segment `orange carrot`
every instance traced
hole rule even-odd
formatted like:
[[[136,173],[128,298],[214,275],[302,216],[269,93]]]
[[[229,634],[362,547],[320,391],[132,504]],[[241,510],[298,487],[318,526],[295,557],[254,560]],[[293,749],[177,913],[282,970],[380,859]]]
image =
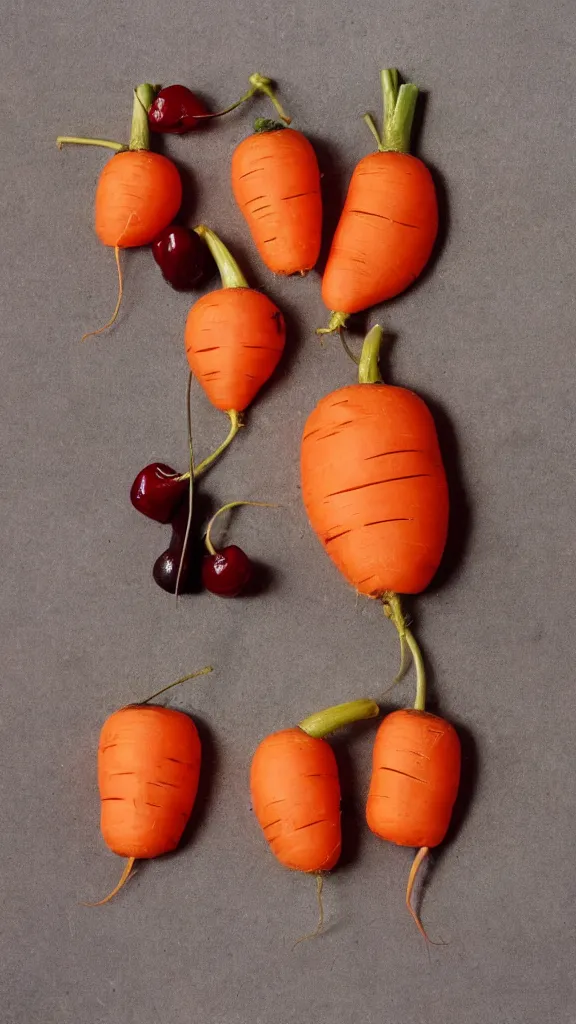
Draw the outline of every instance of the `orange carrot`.
[[[302,721],[299,726],[271,734],[260,743],[253,757],[250,776],[252,806],[270,848],[282,865],[293,870],[318,874],[332,869],[339,859],[341,850],[340,787],[337,765],[333,750],[324,737],[338,728],[352,722],[375,717],[379,714],[378,704],[371,700],[358,700],[329,708]]]
[[[101,800],[101,830],[105,842],[115,854],[129,858],[120,881],[107,897],[92,906],[105,904],[122,888],[129,876],[136,859],[151,859],[173,850],[178,846],[195,801],[200,773],[201,747],[196,725],[188,715],[172,709],[150,705],[150,701],[179,683],[212,672],[211,667],[207,667],[160,690],[141,704],[123,707],[108,718],[102,727],[98,750],[98,781]]]
[[[122,278],[119,261],[119,250],[148,244],[170,223],[180,208],[182,196],[182,188],[180,176],[174,164],[164,156],[149,152],[149,131],[147,111],[153,100],[156,87],[145,82],[135,89],[132,128],[129,146],[109,140],[66,136],[58,136],[57,143],[60,149],[64,144],[85,144],[113,149],[116,153],[105,165],[98,180],[95,202],[95,228],[97,236],[104,245],[114,247],[119,276],[118,301],[112,317],[104,327],[83,336],[99,334],[113,324],[118,314],[122,295]]]
[[[325,303],[332,312],[328,327],[318,333],[329,333],[344,326],[349,315],[398,295],[416,280],[428,262],[437,233],[438,223],[437,199],[433,179],[424,163],[409,154],[410,135],[418,92],[414,84],[398,85],[398,71],[391,69],[381,72],[384,107],[383,131],[381,136],[369,114],[364,118],[377,141],[379,151],[361,159],[354,170],[343,211],[334,236],[322,283],[322,295]]]
[[[327,554],[358,592],[377,599],[389,592],[416,594],[427,587],[439,565],[445,544],[448,519],[448,491],[434,423],[427,407],[417,395],[403,388],[384,385],[378,369],[378,355],[383,329],[376,325],[365,340],[359,371],[359,383],[338,390],[321,399],[305,424],[301,450],[302,495],[308,517]]]
[[[396,711],[386,717],[378,729],[373,750],[373,768],[366,810],[367,823],[372,831],[381,838],[399,845],[418,848],[409,876],[406,894],[406,905],[423,936],[427,937],[411,898],[418,871],[431,849],[442,842],[448,829],[459,785],[461,754],[459,738],[453,726],[443,719],[425,711],[426,693],[426,679],[423,658],[416,642],[403,617],[398,598],[390,597],[386,610],[413,654],[417,674],[416,697],[413,710]]]
[[[279,123],[261,118],[255,122],[255,132],[240,143],[233,154],[231,173],[234,196],[247,224],[263,262],[274,273],[286,275],[306,272],[313,268],[318,258],[321,242],[322,208],[319,168],[313,147],[304,135]]]
[[[239,429],[242,414],[274,371],[283,352],[285,340],[285,325],[283,315],[267,296],[249,287],[235,260],[219,238],[207,227],[201,225],[194,229],[208,246],[220,271],[223,287],[201,297],[193,306],[188,315],[185,332],[185,345],[190,369],[199,381],[213,405],[228,414],[231,422],[230,434],[218,453],[229,444]]]
[[[324,737],[336,729],[352,722],[377,716],[380,710],[373,700],[358,700],[329,708],[304,720],[296,727],[271,734],[260,743],[252,759],[250,782],[253,809],[272,851],[284,867],[309,873],[331,869],[337,862],[341,851],[340,792],[338,772],[333,750]]]

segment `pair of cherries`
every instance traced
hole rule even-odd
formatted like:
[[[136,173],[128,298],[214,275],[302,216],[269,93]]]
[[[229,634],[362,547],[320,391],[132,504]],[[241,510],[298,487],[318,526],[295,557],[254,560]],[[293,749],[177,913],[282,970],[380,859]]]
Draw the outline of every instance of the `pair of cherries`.
[[[162,463],[155,462],[150,464],[140,471],[131,487],[130,498],[133,506],[144,515],[157,522],[164,524],[172,523],[173,534],[169,547],[156,561],[152,575],[159,586],[170,593],[175,593],[179,570],[183,582],[190,572],[189,555],[187,550],[182,559],[188,512],[187,498],[189,491],[188,477],[179,474],[172,468]],[[209,591],[221,597],[235,597],[240,595],[252,580],[253,568],[251,561],[242,549],[235,545],[229,545],[204,555],[201,572],[203,585]]]
[[[212,275],[213,265],[206,247],[195,233],[181,225],[168,225],[152,243],[153,256],[165,279],[177,290],[190,290]],[[149,126],[153,132],[167,134],[184,134],[206,124],[211,116],[202,101],[186,87],[181,85],[172,85],[159,91],[148,113]]]

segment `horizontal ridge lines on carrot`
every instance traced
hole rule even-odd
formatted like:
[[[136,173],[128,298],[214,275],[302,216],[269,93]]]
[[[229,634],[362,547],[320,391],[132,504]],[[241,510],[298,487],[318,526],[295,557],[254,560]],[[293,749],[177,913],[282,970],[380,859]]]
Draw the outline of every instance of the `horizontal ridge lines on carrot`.
[[[305,424],[301,448],[302,497],[311,524],[333,562],[358,592],[374,598],[388,591],[414,594],[426,588],[438,566],[445,545],[448,517],[448,491],[433,419],[424,402],[410,390],[379,383],[378,354],[383,332],[378,326],[367,335],[359,367],[359,378],[363,383],[349,385],[321,399]]]
[[[344,327],[349,315],[394,297],[410,286],[423,270],[430,256],[438,228],[438,213],[435,187],[429,171],[422,161],[409,154],[410,135],[418,90],[413,84],[398,86],[398,73],[394,70],[382,71],[384,122],[381,135],[371,116],[366,114],[364,119],[376,139],[378,150],[360,160],[353,173],[343,211],[334,236],[322,283],[322,296],[327,307],[332,311],[328,326],[317,333],[331,333]]]
[[[233,153],[231,173],[233,192],[260,255],[267,267],[275,273],[286,275],[305,272],[313,268],[318,258],[321,238],[322,206],[319,169],[313,147],[302,133],[260,118],[256,123],[255,133],[242,141]],[[256,199],[268,201],[261,207],[252,207]]]
[[[230,414],[231,410],[244,411],[274,371],[283,352],[285,341],[285,323],[281,312],[269,298],[260,292],[250,288],[238,265],[220,239],[209,229],[201,225],[194,230],[206,241],[221,273],[223,287],[200,298],[192,307],[188,315],[185,332],[185,347],[190,368],[215,407]]]

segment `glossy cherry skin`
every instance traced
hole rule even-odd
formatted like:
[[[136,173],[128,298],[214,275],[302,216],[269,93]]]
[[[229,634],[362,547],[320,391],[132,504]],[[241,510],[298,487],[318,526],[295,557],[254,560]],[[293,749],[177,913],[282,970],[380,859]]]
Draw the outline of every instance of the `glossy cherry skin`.
[[[204,103],[186,87],[181,85],[172,85],[160,90],[155,99],[148,113],[148,119],[151,130],[158,133],[184,134],[206,124],[209,119],[198,119],[209,113]]]
[[[169,593],[174,594],[176,589],[176,585],[182,552],[182,543],[175,543],[174,538],[169,548],[158,557],[153,568],[153,577],[156,583],[164,590]],[[188,560],[184,559],[180,580],[179,593],[185,592],[187,588]]]
[[[177,472],[167,465],[155,462],[145,467],[137,476],[132,485],[130,493],[130,499],[134,507],[144,515],[160,523],[169,523],[173,518],[176,510],[188,492],[189,484],[187,480],[182,480]]]
[[[206,555],[203,560],[202,571],[202,581],[206,589],[219,596],[232,598],[237,596],[245,589],[252,579],[253,569],[251,561],[242,549],[235,545],[230,545],[219,550],[213,555]]]
[[[183,226],[177,225],[169,225],[152,241],[152,254],[164,277],[175,289],[184,290],[194,288],[209,274],[210,259],[208,249],[196,233]]]

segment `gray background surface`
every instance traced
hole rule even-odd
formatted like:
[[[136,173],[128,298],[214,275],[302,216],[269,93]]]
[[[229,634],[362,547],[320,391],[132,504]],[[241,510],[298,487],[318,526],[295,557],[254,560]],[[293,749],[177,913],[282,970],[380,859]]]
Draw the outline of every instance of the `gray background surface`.
[[[573,581],[574,571],[574,54],[575,6],[568,2],[398,0],[393,4],[233,2],[116,4],[61,1],[43,6],[8,3],[0,44],[3,85],[2,204],[2,664],[0,808],[2,864],[1,1019],[9,1024],[245,1024],[331,1021],[335,1024],[517,1024],[576,1022],[574,983]],[[438,262],[417,288],[364,320],[381,320],[396,338],[385,365],[390,379],[413,387],[441,406],[440,431],[457,496],[452,571],[413,606],[418,632],[432,663],[436,706],[466,730],[465,815],[429,878],[422,913],[431,934],[450,943],[427,953],[404,909],[403,894],[411,853],[380,843],[361,822],[373,730],[356,729],[337,743],[342,758],[348,853],[325,885],[326,934],[291,951],[292,940],[315,924],[314,881],[283,870],[272,858],[251,815],[247,785],[249,757],[261,737],[324,705],[385,689],[397,666],[397,641],[375,602],[356,601],[309,531],[299,498],[298,447],[304,419],[320,395],[352,379],[352,367],[335,341],[321,348],[312,331],[325,317],[317,279],[275,281],[258,261],[229,191],[231,149],[268,108],[263,99],[209,132],[167,143],[194,181],[190,220],[204,219],[229,240],[257,282],[292,316],[285,368],[253,407],[245,433],[205,483],[214,503],[240,497],[281,501],[283,512],[246,511],[236,516],[229,534],[275,570],[271,589],[253,600],[227,602],[205,595],[176,604],[151,582],[150,567],[167,542],[167,531],[137,515],[128,502],[128,487],[139,468],[154,457],[185,466],[183,322],[191,300],[165,287],[148,251],[125,256],[125,300],[116,329],[82,346],[78,337],[107,319],[116,288],[113,257],[92,234],[93,191],[105,151],[55,148],[58,132],[127,137],[133,85],[140,81],[185,81],[222,105],[239,95],[253,70],[274,74],[297,125],[318,142],[328,195],[340,196],[356,160],[372,147],[360,114],[379,109],[378,69],[393,63],[429,92],[418,150],[446,181],[450,227]],[[172,704],[196,713],[206,736],[204,791],[192,840],[178,855],[144,864],[117,902],[95,911],[77,905],[110,890],[122,867],[99,838],[95,754],[100,725],[110,711],[209,661],[217,673],[173,694]],[[196,448],[205,453],[220,439],[225,424],[194,388]],[[390,706],[411,700],[408,682],[389,696]]]

